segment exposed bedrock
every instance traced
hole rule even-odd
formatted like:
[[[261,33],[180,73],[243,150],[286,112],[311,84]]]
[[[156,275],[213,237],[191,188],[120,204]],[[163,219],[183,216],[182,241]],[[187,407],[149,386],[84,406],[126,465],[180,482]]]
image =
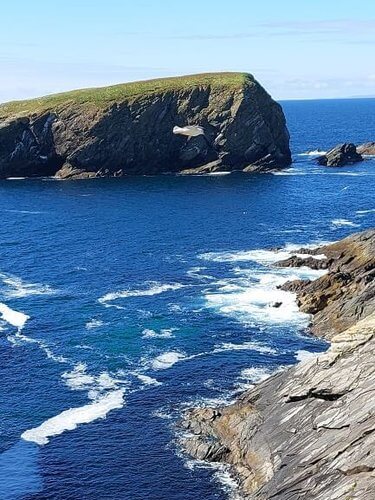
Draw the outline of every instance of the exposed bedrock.
[[[375,154],[375,142],[368,142],[357,146],[357,152],[362,155],[366,156],[367,155],[374,156]]]
[[[315,307],[312,325],[315,332],[330,339],[331,345],[328,351],[277,374],[242,395],[236,403],[226,407],[191,409],[185,416],[181,426],[188,432],[181,441],[186,451],[196,458],[227,463],[238,479],[243,499],[314,499],[318,500],[375,498],[375,456],[373,452],[375,444],[375,364],[375,317],[374,270],[375,230],[357,234],[332,245],[328,245],[314,252],[327,255],[328,274],[313,282],[296,281],[288,285],[295,288],[302,308],[308,311]]]
[[[4,104],[0,108],[0,177],[19,176],[57,175],[62,178],[79,178],[135,174],[155,174],[169,172],[199,172],[225,170],[242,170],[252,165],[259,169],[281,168],[290,164],[289,136],[282,109],[251,75],[242,73],[219,73],[141,82],[100,89],[90,89],[49,96],[41,99]],[[185,130],[187,125],[202,127],[204,134],[189,136],[177,132]]]
[[[324,165],[330,167],[339,167],[356,163],[360,162],[364,159],[357,150],[356,146],[352,143],[345,143],[337,146],[328,151],[326,154],[321,156],[317,158],[317,162],[321,165]]]

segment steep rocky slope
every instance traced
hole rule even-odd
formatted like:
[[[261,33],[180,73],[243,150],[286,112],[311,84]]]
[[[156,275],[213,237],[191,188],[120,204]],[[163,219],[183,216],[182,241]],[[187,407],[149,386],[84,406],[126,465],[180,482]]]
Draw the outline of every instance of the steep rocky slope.
[[[268,379],[246,393],[233,405],[221,408],[191,409],[181,423],[189,434],[183,440],[183,446],[194,457],[211,461],[220,461],[230,464],[238,478],[244,499],[315,499],[319,500],[375,498],[375,457],[373,451],[375,443],[375,366],[373,361],[375,352],[375,298],[374,294],[375,244],[375,229],[348,238],[317,250],[328,257],[324,264],[317,260],[315,266],[328,267],[328,274],[313,282],[291,282],[288,286],[298,292],[298,299],[302,309],[315,314],[312,325],[316,333],[329,337],[331,345],[327,352],[297,365]],[[283,265],[296,265],[295,258]]]
[[[0,177],[55,175],[65,178],[74,177],[117,176],[128,174],[153,174],[167,172],[202,172],[220,170],[258,170],[284,167],[290,163],[289,136],[281,108],[251,75],[243,73],[217,73],[139,82],[98,89],[89,89],[64,93],[33,100],[8,103],[0,106]],[[202,126],[205,134],[190,138],[172,132],[175,126],[182,127],[188,125]]]

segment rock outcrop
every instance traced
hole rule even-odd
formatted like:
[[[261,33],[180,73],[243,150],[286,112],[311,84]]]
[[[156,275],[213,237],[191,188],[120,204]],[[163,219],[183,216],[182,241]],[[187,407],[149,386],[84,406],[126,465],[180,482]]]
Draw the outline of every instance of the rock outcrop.
[[[336,146],[325,154],[317,158],[318,164],[323,165],[330,167],[339,167],[352,164],[363,161],[362,155],[357,152],[356,146],[352,143],[345,143]]]
[[[357,146],[357,152],[362,155],[367,155],[371,156],[375,155],[375,142],[368,142]]]
[[[284,167],[290,164],[289,136],[284,115],[281,108],[251,75],[242,73],[217,73],[139,82],[98,89],[89,89],[50,96],[39,99],[9,103],[0,106],[0,177],[56,175],[61,178],[79,178],[144,174],[217,171],[224,170],[242,170],[254,164],[258,170]],[[204,133],[188,136],[177,132],[185,129],[188,125],[192,131],[203,127]]]
[[[373,361],[375,352],[375,297],[374,293],[375,253],[375,230],[370,230],[319,249],[314,253],[325,254],[329,273],[314,282],[297,282],[289,283],[297,292],[301,308],[313,313],[312,325],[315,332],[330,339],[331,345],[326,353],[318,355],[268,379],[244,394],[235,404],[220,408],[191,409],[181,424],[189,434],[182,439],[183,447],[194,457],[205,460],[225,462],[231,466],[238,479],[244,499],[307,499],[311,500],[354,499],[366,500],[375,497],[375,456],[373,452],[375,441],[375,366]]]

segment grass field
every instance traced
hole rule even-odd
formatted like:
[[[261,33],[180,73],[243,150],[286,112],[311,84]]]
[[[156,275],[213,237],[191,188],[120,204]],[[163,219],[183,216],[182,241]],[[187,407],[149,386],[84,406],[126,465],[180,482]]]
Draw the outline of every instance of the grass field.
[[[220,88],[235,87],[241,88],[248,81],[254,79],[251,75],[247,73],[226,72],[228,73],[210,73],[158,79],[134,82],[105,87],[84,89],[55,94],[30,100],[14,101],[0,105],[0,118],[5,118],[12,115],[40,113],[44,111],[57,109],[61,106],[65,105],[69,103],[82,105],[86,104],[98,107],[105,107],[112,103],[135,100],[136,98],[169,91],[179,91],[201,86],[208,86]]]

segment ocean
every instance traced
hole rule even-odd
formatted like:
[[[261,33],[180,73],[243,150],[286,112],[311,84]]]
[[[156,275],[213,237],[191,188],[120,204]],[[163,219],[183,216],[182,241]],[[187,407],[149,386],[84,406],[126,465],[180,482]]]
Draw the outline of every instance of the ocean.
[[[294,163],[291,167],[275,174],[136,177],[69,182],[45,179],[0,181],[1,236],[0,241],[0,499],[119,500],[205,500],[237,498],[234,481],[224,467],[191,461],[175,444],[180,431],[176,424],[186,407],[230,403],[242,390],[312,353],[326,350],[327,343],[308,334],[309,317],[299,312],[292,294],[278,290],[277,285],[297,277],[316,278],[322,271],[276,268],[271,265],[303,245],[334,241],[375,224],[375,157],[351,167],[332,169],[317,166],[314,151],[324,151],[342,141],[359,143],[375,139],[375,99],[282,101],[289,126]]]

